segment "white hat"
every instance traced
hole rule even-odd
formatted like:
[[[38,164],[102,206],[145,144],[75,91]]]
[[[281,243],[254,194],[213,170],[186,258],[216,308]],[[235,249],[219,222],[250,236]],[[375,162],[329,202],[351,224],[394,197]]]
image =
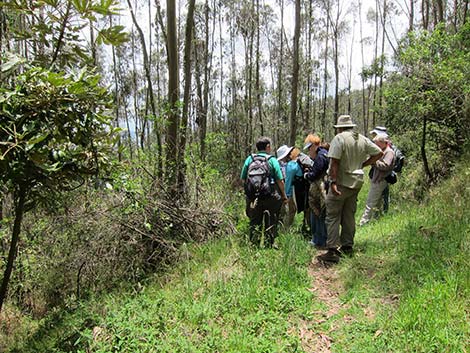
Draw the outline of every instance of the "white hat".
[[[342,115],[338,117],[336,126],[335,124],[334,127],[337,128],[341,128],[354,127],[357,125],[353,123],[351,118],[350,115]]]
[[[283,145],[278,148],[276,153],[277,157],[277,160],[281,160],[288,156],[292,150],[294,148],[292,147],[288,147],[287,145]]]
[[[387,132],[387,128],[382,126],[376,126],[374,129],[369,132],[371,135],[374,134],[378,135],[380,134],[384,134],[388,136]]]

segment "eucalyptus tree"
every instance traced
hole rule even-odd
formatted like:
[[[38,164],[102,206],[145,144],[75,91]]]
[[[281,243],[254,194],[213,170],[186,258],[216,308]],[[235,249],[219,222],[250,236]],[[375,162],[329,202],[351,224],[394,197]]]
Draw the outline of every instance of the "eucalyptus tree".
[[[294,50],[293,55],[293,61],[292,84],[291,98],[290,127],[290,131],[289,142],[291,146],[295,145],[296,136],[297,132],[297,107],[299,75],[299,70],[300,44],[299,46],[301,27],[301,0],[295,0],[295,18],[294,41],[293,46]]]
[[[167,179],[170,185],[171,190],[176,191],[176,178],[178,173],[177,168],[178,164],[177,160],[178,156],[178,143],[179,115],[179,70],[178,47],[176,11],[176,4],[175,0],[167,0],[167,30],[168,70],[168,125],[167,142],[166,167]]]

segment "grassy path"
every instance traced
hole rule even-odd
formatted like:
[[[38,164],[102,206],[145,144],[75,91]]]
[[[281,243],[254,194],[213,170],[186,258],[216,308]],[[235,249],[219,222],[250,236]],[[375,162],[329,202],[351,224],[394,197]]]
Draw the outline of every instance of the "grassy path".
[[[120,291],[89,302],[76,312],[43,322],[38,330],[11,352],[277,352],[470,352],[470,270],[468,254],[470,249],[470,193],[467,176],[447,182],[440,190],[431,193],[429,202],[421,205],[411,204],[395,205],[390,214],[380,220],[358,230],[356,238],[356,255],[326,269],[314,260],[316,253],[294,229],[279,238],[279,250],[253,248],[243,241],[243,228],[239,235],[205,244],[185,247],[181,251],[179,264],[164,277],[156,277],[130,290]],[[358,215],[362,209],[366,188],[361,194]]]

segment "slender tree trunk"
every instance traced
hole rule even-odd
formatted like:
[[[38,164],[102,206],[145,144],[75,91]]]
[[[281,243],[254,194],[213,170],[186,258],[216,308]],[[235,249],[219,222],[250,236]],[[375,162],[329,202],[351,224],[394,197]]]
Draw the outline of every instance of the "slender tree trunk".
[[[383,19],[382,24],[383,28],[382,35],[381,52],[380,61],[380,68],[379,89],[379,116],[381,120],[382,118],[383,106],[383,79],[384,75],[385,57],[385,39],[386,31],[387,7],[387,1],[383,0],[383,10],[382,8],[383,14]]]
[[[177,27],[176,20],[176,4],[175,0],[167,0],[167,37],[168,59],[168,100],[169,104],[168,119],[168,125],[167,144],[168,148],[166,157],[167,179],[170,185],[170,190],[175,187],[177,172],[177,158],[178,154],[177,137],[179,122],[179,117],[177,103],[179,98],[178,85],[179,87],[178,56]]]
[[[322,127],[322,131],[325,135],[327,133],[326,124],[327,118],[326,120],[327,111],[326,113],[327,106],[327,102],[328,80],[328,55],[329,29],[330,23],[329,16],[327,16],[326,21],[327,19],[326,30],[325,46],[324,61],[324,91],[323,102]],[[327,12],[329,12],[329,1],[328,4]]]
[[[348,78],[348,106],[347,110],[349,115],[351,114],[352,104],[351,99],[352,101],[352,72],[353,60],[354,46],[355,34],[354,36],[355,30],[355,21],[354,19],[353,26],[351,40],[350,55],[349,59]]]
[[[185,179],[184,174],[185,165],[184,160],[186,141],[187,128],[188,124],[188,115],[190,103],[191,77],[191,59],[193,36],[194,12],[195,0],[189,0],[188,5],[188,10],[186,22],[185,37],[184,58],[183,68],[184,66],[184,82],[183,105],[182,118],[181,123],[179,147],[179,155],[178,160],[179,164],[178,171],[178,191],[180,195],[184,194]]]
[[[421,149],[420,147],[421,152],[421,156],[423,161],[423,165],[425,170],[426,178],[428,184],[432,182],[433,177],[431,172],[427,158],[426,151],[426,144],[427,124],[427,120],[425,116],[424,115],[423,122],[422,130]]]
[[[313,67],[312,54],[312,36],[313,30],[312,26],[313,14],[312,1],[309,1],[308,14],[308,21],[307,44],[307,55],[309,66],[307,72],[307,77],[306,108],[306,112],[304,124],[304,132],[309,131],[310,122],[311,118],[311,100],[314,100],[315,98],[312,94]]]
[[[301,0],[295,0],[295,18],[294,41],[293,70],[292,83],[291,106],[290,133],[289,142],[291,146],[295,145],[296,136],[297,132],[297,102],[298,92],[299,70],[299,62],[300,50],[299,46],[301,26]]]
[[[378,56],[379,34],[379,1],[381,0],[376,0],[375,23],[376,24],[375,29],[375,34],[374,57],[374,63],[377,63]],[[376,124],[377,90],[377,72],[374,72],[374,77],[373,92],[372,96],[373,102],[372,121],[372,125],[375,126]]]
[[[57,42],[57,44],[54,51],[50,65],[51,66],[54,64],[57,59],[59,53],[64,39],[65,33],[69,19],[72,3],[72,1],[68,1],[67,4],[66,12],[63,19],[61,26],[61,28]]]
[[[114,94],[115,116],[115,126],[119,128],[119,109],[120,105],[119,102],[118,73],[119,68],[117,62],[115,52],[115,48],[113,45],[112,47],[113,70],[114,76]],[[121,138],[119,135],[118,144],[118,160],[121,161],[122,157],[121,148],[119,148],[121,145]],[[110,23],[112,26],[113,19],[112,15],[111,17],[110,15]]]
[[[98,63],[97,60],[96,47],[94,30],[92,20],[89,20],[90,32],[90,42],[91,48],[92,62],[95,67],[96,67]]]
[[[278,120],[278,125],[282,126],[286,126],[287,124],[286,114],[284,114],[283,109],[283,87],[282,80],[284,61],[283,63],[284,55],[284,34],[283,36],[284,28],[283,22],[284,20],[284,0],[280,1],[281,18],[280,41],[280,49],[279,58],[277,87],[278,89],[278,107],[277,112]],[[278,134],[277,139],[279,141],[285,137],[283,136],[279,136],[279,129],[277,129]]]
[[[365,135],[368,130],[368,121],[366,117],[366,88],[365,84],[366,78],[362,75],[361,74],[362,92],[362,114],[363,126],[364,130],[363,131]],[[360,30],[361,55],[361,60],[362,68],[366,67],[365,66],[364,53],[364,39],[363,34],[362,11],[362,4],[361,0],[359,0],[358,7],[359,18]]]
[[[422,23],[423,29],[428,30],[429,28],[429,0],[422,0],[422,6],[421,10],[422,14]]]
[[[223,45],[222,28],[222,5],[220,4],[218,16],[219,24],[219,45],[220,67],[220,82],[219,101],[220,99],[219,106],[219,121],[222,121],[223,111],[223,94],[224,82],[223,78],[224,66]]]
[[[204,14],[205,26],[205,33],[204,56],[203,60],[204,64],[204,83],[202,101],[200,121],[200,154],[201,160],[205,161],[206,153],[206,145],[207,125],[208,105],[209,83],[209,30],[210,32],[209,23],[209,7],[208,0],[205,0],[205,10]]]
[[[17,251],[17,247],[21,230],[21,225],[24,212],[24,208],[26,199],[26,185],[21,185],[18,191],[15,207],[15,217],[12,234],[12,237],[7,261],[1,287],[0,288],[0,313],[7,295],[8,286],[13,268],[13,266]]]
[[[408,32],[412,32],[414,29],[414,1],[416,0],[410,0],[409,18],[409,27]]]
[[[256,76],[255,80],[256,80],[255,86],[257,102],[258,110],[258,116],[260,127],[260,132],[263,137],[264,135],[264,131],[263,116],[261,92],[260,81],[260,17],[259,13],[260,11],[259,0],[256,0],[256,59]]]

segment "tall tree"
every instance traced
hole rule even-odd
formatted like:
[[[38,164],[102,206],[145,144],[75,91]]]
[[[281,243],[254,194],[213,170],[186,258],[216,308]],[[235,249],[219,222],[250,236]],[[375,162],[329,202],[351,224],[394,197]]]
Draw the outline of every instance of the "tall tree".
[[[290,126],[290,131],[289,142],[291,146],[295,145],[296,136],[297,132],[297,104],[298,94],[299,72],[299,68],[300,46],[299,46],[301,27],[301,0],[295,0],[295,17],[294,40],[293,67],[292,82],[291,103]]]
[[[179,74],[178,51],[176,13],[176,4],[175,0],[167,0],[167,39],[168,61],[168,121],[167,146],[166,163],[167,180],[170,185],[170,190],[176,192],[176,178],[178,173],[177,168],[178,148],[177,144],[179,121],[179,109],[178,105],[179,95]]]
[[[183,64],[184,68],[184,82],[183,105],[181,125],[179,139],[178,163],[181,165],[178,168],[178,191],[181,195],[184,190],[184,158],[187,136],[188,117],[190,102],[191,78],[191,58],[193,37],[194,17],[195,0],[189,0],[188,5],[188,10],[186,22],[185,35],[184,60]]]

